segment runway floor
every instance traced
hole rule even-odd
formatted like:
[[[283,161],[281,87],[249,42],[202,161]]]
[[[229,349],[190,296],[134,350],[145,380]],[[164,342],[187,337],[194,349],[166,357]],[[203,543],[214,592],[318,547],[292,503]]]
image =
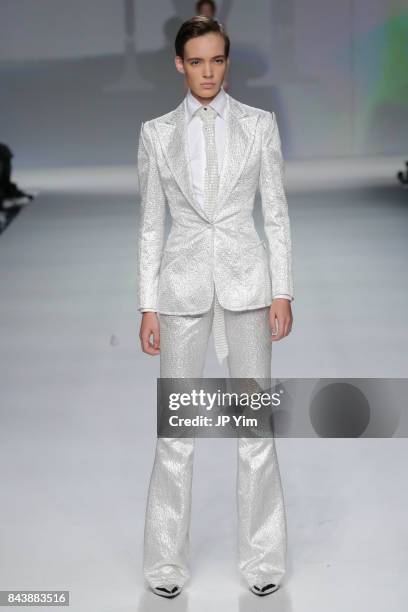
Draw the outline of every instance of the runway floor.
[[[406,572],[408,558],[406,517],[408,497],[405,485],[406,439],[280,439],[276,440],[287,509],[289,565],[283,588],[268,597],[258,598],[246,589],[236,568],[236,515],[235,500],[236,440],[198,440],[196,446],[191,534],[192,578],[182,595],[169,602],[145,591],[141,571],[144,510],[155,445],[156,378],[159,374],[159,358],[142,354],[139,343],[140,314],[136,311],[136,219],[137,201],[134,168],[104,168],[96,169],[36,170],[17,173],[17,182],[24,190],[38,190],[38,197],[21,212],[0,237],[1,360],[0,469],[2,492],[0,511],[1,566],[0,590],[34,589],[70,590],[70,606],[74,612],[106,611],[207,610],[213,603],[227,610],[244,612],[274,609],[285,612],[362,610],[404,612],[408,595]],[[291,336],[273,346],[273,377],[408,377],[408,291],[406,267],[408,254],[408,194],[393,179],[402,159],[295,163],[287,165],[288,197],[294,248],[295,300],[293,304],[294,324]],[[218,365],[211,341],[204,376],[218,377],[228,373]]]

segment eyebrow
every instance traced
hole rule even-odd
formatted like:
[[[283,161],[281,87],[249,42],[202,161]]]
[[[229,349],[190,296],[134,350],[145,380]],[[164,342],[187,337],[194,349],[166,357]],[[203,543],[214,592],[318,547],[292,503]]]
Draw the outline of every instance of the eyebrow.
[[[187,58],[187,61],[198,60],[200,60],[204,58],[196,57],[190,57],[192,58]],[[222,54],[214,56],[210,59],[224,58],[225,56],[225,54]]]

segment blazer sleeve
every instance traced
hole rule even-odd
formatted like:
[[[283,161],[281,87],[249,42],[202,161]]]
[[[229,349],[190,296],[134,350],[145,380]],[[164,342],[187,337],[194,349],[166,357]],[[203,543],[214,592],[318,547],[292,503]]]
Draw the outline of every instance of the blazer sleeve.
[[[290,222],[284,186],[284,161],[282,156],[280,135],[275,113],[267,112],[265,119],[265,126],[262,136],[262,146],[259,188],[261,196],[265,233],[269,249],[269,264],[272,286],[272,298],[282,294],[288,295],[293,301],[292,248]]]
[[[140,199],[138,233],[138,254],[137,271],[138,309],[141,313],[144,310],[157,311],[158,284],[159,274],[164,243],[164,235],[166,211],[166,198],[162,186],[153,144],[146,123],[142,123],[140,131],[137,159],[137,169]]]

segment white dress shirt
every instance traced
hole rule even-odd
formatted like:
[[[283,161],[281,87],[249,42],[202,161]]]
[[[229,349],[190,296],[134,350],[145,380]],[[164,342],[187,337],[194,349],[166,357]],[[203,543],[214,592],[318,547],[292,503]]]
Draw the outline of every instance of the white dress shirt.
[[[194,97],[189,89],[184,99],[187,128],[187,149],[193,188],[196,199],[204,211],[204,187],[206,158],[205,145],[205,140],[203,130],[203,122],[196,113],[202,106],[200,102]],[[224,159],[227,104],[227,100],[225,92],[222,87],[219,92],[209,104],[217,113],[215,120],[215,140],[219,174],[221,174]]]
[[[197,201],[204,211],[204,187],[206,154],[202,120],[195,113],[202,105],[193,95],[189,89],[184,99],[186,123],[187,123],[187,148],[189,168],[194,193]],[[215,121],[215,139],[219,174],[221,174],[224,160],[226,125],[228,108],[225,90],[222,87],[218,93],[208,104],[218,112]],[[292,302],[292,297],[286,294],[274,294],[273,299],[280,297],[288,299]],[[151,311],[147,309],[140,312]]]

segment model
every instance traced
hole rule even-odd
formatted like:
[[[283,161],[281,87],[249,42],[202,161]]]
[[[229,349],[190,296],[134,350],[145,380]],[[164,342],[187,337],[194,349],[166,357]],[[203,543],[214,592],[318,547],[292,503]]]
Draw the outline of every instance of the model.
[[[175,67],[185,78],[189,90],[181,103],[169,113],[142,123],[138,151],[138,171],[141,201],[138,234],[138,310],[143,313],[140,331],[141,348],[148,355],[160,355],[160,378],[202,378],[209,337],[212,329],[219,362],[227,358],[229,377],[271,378],[272,341],[279,341],[290,333],[293,320],[291,309],[293,289],[290,223],[283,183],[283,162],[276,113],[245,105],[226,93],[222,86],[229,62],[230,40],[221,23],[203,16],[196,16],[182,24],[175,41]],[[276,591],[286,570],[286,515],[274,438],[241,438],[237,440],[238,567],[250,590],[260,596]],[[189,578],[189,538],[194,445],[194,438],[158,438],[146,506],[143,571],[148,585],[155,593],[169,598],[178,595]],[[261,240],[254,226],[253,209],[258,188],[261,196],[266,240]],[[164,239],[166,205],[171,214],[171,230],[166,243]]]

